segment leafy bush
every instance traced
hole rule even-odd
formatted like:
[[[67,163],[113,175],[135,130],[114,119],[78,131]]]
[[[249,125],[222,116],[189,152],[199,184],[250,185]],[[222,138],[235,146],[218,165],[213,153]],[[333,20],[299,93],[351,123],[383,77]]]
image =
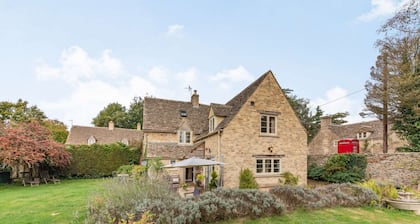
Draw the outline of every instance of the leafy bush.
[[[365,176],[365,172],[367,165],[367,159],[365,155],[355,154],[336,154],[331,156],[323,166],[319,167],[313,164],[308,168],[308,178],[316,180],[321,180],[336,183],[348,183],[346,182],[354,183],[359,182],[363,180]]]
[[[206,223],[221,220],[243,217],[261,217],[281,214],[283,210],[283,204],[273,195],[269,193],[256,190],[224,189],[219,188],[202,194],[196,198],[180,198],[178,194],[173,194],[170,190],[169,184],[164,178],[158,179],[149,179],[142,177],[131,180],[115,178],[111,179],[104,186],[104,190],[91,196],[88,203],[88,213],[87,223],[117,223],[124,220],[125,222],[132,223],[142,219],[146,215],[156,223]]]
[[[298,183],[299,178],[298,177],[293,175],[291,172],[287,171],[288,172],[284,172],[280,174],[280,177],[284,179],[285,180],[279,179],[279,183],[281,184],[290,185],[297,185]]]
[[[314,163],[308,167],[308,178],[314,180],[323,180],[323,178],[324,168],[320,166],[316,166],[318,165]]]
[[[367,188],[373,191],[378,197],[381,204],[382,205],[384,204],[386,199],[390,199],[397,198],[398,196],[398,192],[396,188],[391,184],[382,183],[378,183],[374,180],[368,180],[370,181],[363,182],[359,184],[361,186],[365,188]]]
[[[333,184],[313,189],[309,189],[299,186],[294,186],[286,185],[275,187],[269,191],[285,203],[287,210],[294,210],[298,208],[311,209],[318,209],[328,207],[337,207],[335,206],[351,207],[371,204],[373,202],[377,201],[378,199],[374,192],[368,189],[352,184]]]
[[[218,175],[216,171],[214,169],[211,174],[211,177],[209,185],[210,190],[217,188],[217,179]]]
[[[117,171],[118,174],[131,174],[134,166],[133,164],[129,165],[123,165],[118,168]]]
[[[258,187],[258,185],[253,174],[251,170],[247,168],[248,169],[242,170],[241,169],[240,176],[240,181],[239,188],[242,189],[257,189]]]
[[[249,217],[254,218],[266,216],[279,215],[283,212],[283,204],[278,200],[272,194],[252,189],[227,189],[217,188],[219,189],[202,194],[198,199],[198,203],[201,215],[201,222],[211,222],[242,217]]]
[[[116,171],[121,165],[134,164],[138,163],[140,156],[140,149],[127,146],[121,143],[115,143],[108,145],[99,145],[95,144],[91,145],[72,146],[68,146],[66,150],[72,155],[73,160],[65,175],[69,176],[84,177],[96,177],[111,176],[113,171]]]

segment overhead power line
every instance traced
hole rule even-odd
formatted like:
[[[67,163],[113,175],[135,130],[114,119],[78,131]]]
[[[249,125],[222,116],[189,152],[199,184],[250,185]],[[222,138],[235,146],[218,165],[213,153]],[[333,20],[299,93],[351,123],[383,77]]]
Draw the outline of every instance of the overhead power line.
[[[332,103],[347,97],[353,95],[362,91],[366,89],[360,89],[358,90],[357,90],[346,95],[332,100],[321,105],[318,106],[321,107]]]

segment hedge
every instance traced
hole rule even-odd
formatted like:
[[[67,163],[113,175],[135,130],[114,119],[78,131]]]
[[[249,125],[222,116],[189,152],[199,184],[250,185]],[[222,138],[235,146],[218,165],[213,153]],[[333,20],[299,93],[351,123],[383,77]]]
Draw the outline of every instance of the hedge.
[[[113,172],[117,170],[121,165],[134,164],[138,164],[141,152],[139,148],[127,146],[121,143],[113,143],[115,144],[103,145],[99,145],[95,144],[91,145],[72,146],[67,146],[66,150],[72,155],[72,162],[68,169],[65,171],[65,175],[71,177],[98,177],[111,176]]]

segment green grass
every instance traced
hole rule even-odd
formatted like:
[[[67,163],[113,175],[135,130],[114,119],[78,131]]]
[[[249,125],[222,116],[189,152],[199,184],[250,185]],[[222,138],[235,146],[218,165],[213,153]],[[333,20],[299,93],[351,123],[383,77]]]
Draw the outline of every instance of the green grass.
[[[17,223],[21,224],[30,223],[82,223],[86,216],[87,209],[87,200],[89,195],[102,189],[103,179],[89,180],[64,180],[59,184],[42,184],[38,187],[26,187],[14,185],[0,185],[0,223],[6,223],[10,224]],[[278,223],[305,224],[319,224],[338,223],[365,224],[369,223],[392,224],[406,223],[415,224],[420,224],[420,216],[416,215],[410,211],[403,211],[391,209],[382,209],[371,207],[365,207],[361,208],[341,208],[325,209],[313,211],[304,211],[302,210],[276,217],[263,218],[255,220],[244,219],[232,220],[224,222],[219,222],[219,224],[237,224],[241,223],[252,224]]]
[[[88,196],[91,192],[99,190],[103,181],[102,179],[84,179],[82,180],[63,180],[58,184],[43,184],[34,187],[26,186],[26,187],[15,185],[0,185],[0,223],[68,223],[77,222],[85,219],[87,210],[87,200]]]
[[[254,220],[242,219],[220,222],[217,224],[264,224],[268,223],[273,224],[279,223],[298,224],[334,224],[338,223],[343,224],[400,224],[404,223],[415,224],[420,224],[420,217],[411,211],[404,211],[391,209],[368,207],[364,207],[362,208],[339,208],[325,209],[313,211],[304,211],[302,210],[276,217],[263,218]]]

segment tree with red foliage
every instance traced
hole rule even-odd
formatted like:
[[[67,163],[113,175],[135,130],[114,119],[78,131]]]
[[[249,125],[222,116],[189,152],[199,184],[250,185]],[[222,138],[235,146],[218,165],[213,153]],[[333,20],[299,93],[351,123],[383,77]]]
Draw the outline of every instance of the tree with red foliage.
[[[20,165],[26,165],[27,167],[31,167],[43,164],[53,167],[62,168],[70,164],[71,160],[71,156],[68,152],[64,150],[64,145],[56,142],[52,138],[50,132],[36,121],[25,123],[19,123],[19,125],[11,127],[3,127],[3,131],[0,131],[0,163],[1,163],[10,167],[16,167]]]

